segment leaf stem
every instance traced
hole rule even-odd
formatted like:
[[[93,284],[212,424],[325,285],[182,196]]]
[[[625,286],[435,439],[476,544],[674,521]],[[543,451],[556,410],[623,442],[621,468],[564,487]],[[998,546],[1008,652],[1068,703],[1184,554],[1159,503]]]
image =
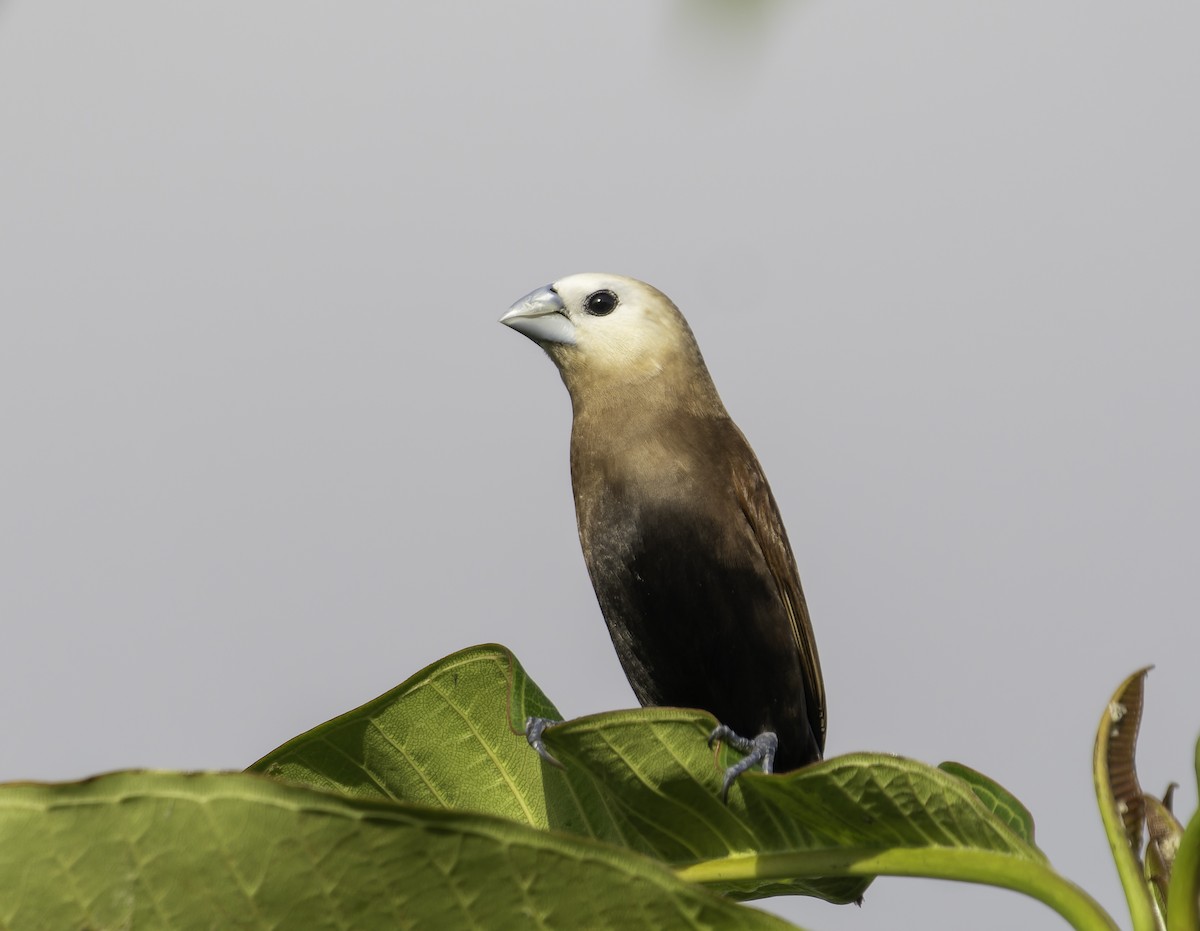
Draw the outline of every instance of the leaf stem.
[[[1087,893],[1043,864],[998,853],[966,849],[942,848],[896,848],[888,850],[843,848],[820,851],[771,854],[749,854],[701,862],[675,871],[679,877],[692,882],[707,883],[820,876],[873,876],[880,875],[915,876],[983,884],[1011,889],[1037,899],[1056,911],[1078,931],[1120,931],[1119,926]]]

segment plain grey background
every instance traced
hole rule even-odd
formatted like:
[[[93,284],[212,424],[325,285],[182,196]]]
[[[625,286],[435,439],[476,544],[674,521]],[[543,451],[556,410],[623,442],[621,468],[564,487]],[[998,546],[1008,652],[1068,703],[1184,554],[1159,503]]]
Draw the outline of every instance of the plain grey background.
[[[1089,764],[1094,730],[1111,690],[1134,668],[1153,661],[1139,767],[1148,791],[1179,779],[1183,814],[1196,806],[1192,756],[1200,721],[1198,349],[1200,7],[1185,2],[880,0],[718,2],[231,2],[0,0],[0,778],[70,779],[120,767],[241,768],[291,736],[381,693],[437,657],[481,641],[506,643],[568,716],[632,705],[578,554],[567,468],[569,401],[549,360],[495,320],[521,294],[573,271],[614,271],[647,279],[672,295],[690,320],[728,407],[763,459],[796,549],[828,680],[831,754],[867,748],[969,763],[1007,784],[1038,816],[1038,839],[1056,866],[1128,923],[1093,801]],[[1006,892],[943,883],[880,879],[862,909],[782,899],[767,906],[813,929],[1062,927],[1052,911]]]

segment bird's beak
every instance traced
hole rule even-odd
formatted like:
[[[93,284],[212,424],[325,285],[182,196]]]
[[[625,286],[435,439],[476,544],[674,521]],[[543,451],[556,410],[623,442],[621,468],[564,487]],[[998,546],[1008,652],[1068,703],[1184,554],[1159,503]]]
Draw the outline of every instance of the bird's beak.
[[[560,296],[550,285],[534,291],[519,300],[500,318],[500,322],[507,325],[538,343],[576,344],[575,327],[566,314],[565,306]]]

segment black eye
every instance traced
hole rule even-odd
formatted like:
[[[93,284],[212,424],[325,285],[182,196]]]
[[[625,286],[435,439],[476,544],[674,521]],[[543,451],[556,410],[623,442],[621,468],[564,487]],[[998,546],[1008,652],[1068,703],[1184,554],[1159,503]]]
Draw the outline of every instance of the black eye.
[[[612,313],[619,301],[618,297],[613,291],[605,289],[591,293],[584,301],[584,308],[590,315],[602,316]]]

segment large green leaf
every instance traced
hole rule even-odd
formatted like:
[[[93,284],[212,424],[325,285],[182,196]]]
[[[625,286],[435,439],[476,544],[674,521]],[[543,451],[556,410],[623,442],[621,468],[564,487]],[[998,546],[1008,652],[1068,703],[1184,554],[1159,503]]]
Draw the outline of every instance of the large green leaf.
[[[52,786],[21,784],[0,787],[0,927],[7,929],[263,929],[428,928],[659,929],[663,928],[776,929],[791,927],[777,918],[738,905],[681,880],[657,862],[584,840],[537,830],[500,818],[343,797],[245,774],[181,774],[136,772],[114,774],[79,783]]]
[[[786,775],[741,777],[725,805],[720,798],[721,775],[730,757],[708,750],[705,738],[716,722],[704,712],[657,707],[582,717],[547,730],[546,741],[564,769],[545,764],[529,749],[519,724],[527,714],[553,714],[552,708],[506,649],[486,645],[464,651],[431,666],[385,696],[302,735],[256,763],[253,769],[290,781],[336,789],[357,796],[411,800],[497,814],[537,827],[597,839],[654,857],[680,869],[713,868],[705,880],[737,898],[800,892],[842,902],[858,899],[870,879],[846,874],[843,851],[853,849],[863,858],[896,848],[976,851],[1044,868],[1044,856],[1031,844],[1032,823],[1022,805],[992,781],[963,767],[960,776],[899,757],[861,753],[834,759]],[[802,855],[809,856],[807,870],[786,874],[761,868],[771,857]],[[820,872],[830,851],[839,851],[837,875]],[[736,870],[715,869],[737,863]]]
[[[566,767],[546,765],[528,745],[522,725],[527,715],[556,716],[557,712],[505,647],[487,645],[464,650],[428,667],[385,695],[299,736],[252,765],[251,770],[295,783],[330,789],[358,797],[389,799],[500,815],[536,827],[587,837],[634,850],[676,866],[719,857],[763,843],[765,825],[756,826],[736,791],[728,807],[719,798],[723,765],[705,742],[716,721],[704,712],[674,709],[640,709],[586,717],[548,730],[547,736]],[[816,895],[838,903],[858,900],[870,880],[841,877],[814,881],[810,878],[784,883],[741,884],[741,895],[789,892]],[[790,846],[804,837],[794,832],[775,836],[776,843]]]

